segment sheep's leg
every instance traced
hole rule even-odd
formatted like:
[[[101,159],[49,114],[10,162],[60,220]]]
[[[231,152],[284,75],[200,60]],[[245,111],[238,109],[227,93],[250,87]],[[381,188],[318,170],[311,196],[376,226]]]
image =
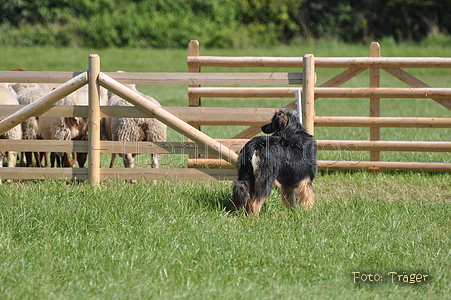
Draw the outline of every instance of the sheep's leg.
[[[15,167],[17,159],[17,152],[10,151],[7,155],[8,162],[7,166],[10,167]],[[5,152],[1,152],[0,155],[0,168],[4,167],[3,166],[4,155],[6,154]],[[0,184],[2,184],[2,180],[0,176]],[[7,182],[11,182],[12,181],[8,179]]]
[[[87,159],[87,153],[77,153],[76,156],[79,167],[79,168],[83,168],[85,163]]]
[[[2,152],[0,152],[0,168],[3,168],[3,163],[4,157]],[[2,184],[2,179],[0,176],[0,184]]]
[[[62,163],[63,167],[67,167],[72,168],[73,166],[73,161],[71,160],[70,153],[66,152],[64,154],[63,152]]]
[[[55,161],[57,164],[57,168],[59,165],[58,159],[59,161],[59,159],[57,154],[53,152],[51,152],[50,157],[50,161],[52,169],[54,166],[55,168]]]
[[[117,153],[112,153],[111,160],[109,168],[113,168],[114,167],[114,163],[117,155]]]
[[[48,168],[49,166],[49,162],[48,153],[46,152],[39,152],[40,156],[40,160],[39,160],[41,168],[42,166],[43,168],[42,162],[42,158],[44,158],[44,167]]]
[[[124,163],[124,167],[127,168],[134,168],[134,155],[131,153],[123,153],[118,155],[123,158]],[[130,183],[135,183],[138,181],[134,180],[130,180]]]
[[[62,157],[56,154],[55,158],[56,160],[56,167],[63,167],[63,161]]]
[[[127,168],[134,168],[134,159],[132,154],[131,153],[127,153],[125,154],[120,154],[124,161],[124,167]]]
[[[11,151],[9,151],[8,154],[8,167],[14,167],[16,166],[17,156],[17,152]]]
[[[34,152],[34,156],[36,161],[36,167],[44,167],[42,164],[42,160],[44,157],[45,161],[45,167],[50,167],[49,166],[47,154],[46,152]]]
[[[70,157],[70,153],[65,152],[61,156],[56,153],[52,152],[50,156],[51,162],[51,167],[54,167],[56,161],[56,167],[67,167],[71,168],[73,167],[73,163]]]
[[[38,167],[42,167],[41,160],[41,156],[40,152],[33,152],[36,163],[35,166]]]
[[[32,167],[32,154],[34,153],[30,152],[26,152],[24,153],[25,161],[25,166],[28,167]]]
[[[51,167],[71,167],[72,162],[70,158],[69,153],[63,153],[62,156],[61,156],[54,152],[52,152],[50,156],[51,163]]]
[[[161,155],[155,154],[152,155],[152,160],[151,167],[154,168],[159,168],[159,161],[161,157]]]

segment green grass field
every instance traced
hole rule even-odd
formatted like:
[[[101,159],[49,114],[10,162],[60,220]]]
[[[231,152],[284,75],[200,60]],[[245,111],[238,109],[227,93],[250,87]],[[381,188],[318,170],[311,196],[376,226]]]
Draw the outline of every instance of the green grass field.
[[[320,172],[315,181],[316,204],[311,211],[296,210],[287,212],[281,205],[278,192],[274,190],[259,217],[245,217],[241,211],[233,211],[231,204],[232,182],[177,182],[169,181],[126,183],[119,181],[104,181],[96,189],[86,184],[50,180],[4,183],[0,188],[0,299],[448,299],[451,292],[451,216],[451,175],[415,173]],[[0,58],[0,70],[19,68],[33,70],[83,71],[86,67],[89,53],[99,53],[103,71],[153,71],[157,72],[186,71],[186,50],[108,49],[3,48],[3,54]],[[368,56],[368,47],[326,42],[322,43],[264,49],[220,50],[200,50],[203,55],[294,56],[312,53],[316,56]],[[382,101],[382,115],[387,116],[416,116],[449,117],[450,112],[429,100],[409,99],[387,99]],[[368,115],[368,100],[322,99],[316,102],[316,115]],[[448,56],[448,48],[440,46],[395,45],[389,41],[382,41],[382,56]],[[137,89],[153,96],[165,106],[185,106],[188,102],[185,86],[141,86]],[[421,129],[416,130],[382,129],[382,138],[404,140],[449,140],[449,130]],[[368,139],[368,129],[346,129],[316,128],[315,132],[317,139]],[[203,105],[282,107],[288,99],[226,100],[204,99]],[[421,79],[433,86],[448,87],[450,82],[448,69],[432,71],[411,70]],[[383,153],[383,159],[395,159],[425,161],[449,161],[449,154]],[[211,126],[204,129],[214,137],[228,137],[241,128],[220,128]],[[346,86],[368,86],[369,74],[365,73],[349,82]],[[318,70],[318,85],[337,74],[339,70]],[[169,141],[185,141],[183,137],[171,130]],[[383,77],[383,86],[397,86],[393,80]],[[140,156],[138,166],[146,165],[146,156]],[[319,152],[321,159],[335,154]],[[109,157],[103,155],[103,162],[107,166]],[[420,278],[422,282],[408,283]]]
[[[115,181],[103,182],[97,189],[86,185],[53,181],[33,183],[13,183],[0,186],[1,207],[0,238],[0,294],[3,299],[298,299],[372,299],[377,296],[382,299],[444,299],[451,292],[450,221],[450,175],[338,173],[320,175],[316,183],[317,203],[312,211],[297,210],[286,213],[275,190],[259,217],[245,217],[242,212],[230,212],[231,182],[139,182],[133,185]],[[390,272],[427,275],[427,282],[405,283],[391,277]],[[364,274],[380,274],[380,282],[355,280],[353,272]]]

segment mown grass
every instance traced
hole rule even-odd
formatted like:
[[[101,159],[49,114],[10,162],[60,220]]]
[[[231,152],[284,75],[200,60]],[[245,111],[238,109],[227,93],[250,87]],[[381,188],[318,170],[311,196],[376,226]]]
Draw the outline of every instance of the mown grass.
[[[232,182],[182,182],[160,181],[156,183],[141,181],[134,185],[118,181],[105,181],[95,188],[82,183],[55,181],[31,181],[0,184],[0,299],[180,299],[193,298],[216,299],[298,299],[302,298],[361,299],[445,299],[451,291],[451,260],[450,221],[451,179],[449,174],[339,172],[321,172],[315,180],[316,206],[310,211],[284,211],[276,189],[264,207],[260,218],[245,217],[241,211],[234,211],[230,202]],[[4,48],[0,60],[0,69],[79,71],[86,70],[88,53],[100,53],[102,71],[186,71],[186,50],[110,49]],[[368,56],[368,47],[324,42],[278,48],[229,50],[200,49],[203,55],[296,56],[311,52],[318,56]],[[414,99],[383,99],[381,113],[385,116],[415,116],[448,117],[450,112],[430,100]],[[368,99],[319,99],[316,104],[316,115],[368,115]],[[382,56],[447,56],[448,48],[438,45],[395,45],[390,41],[382,41]],[[138,86],[140,90],[153,96],[165,106],[187,106],[186,86]],[[401,140],[448,140],[448,130],[424,129],[383,129],[381,138]],[[290,99],[258,99],[254,100],[204,99],[203,105],[274,107],[284,106]],[[350,128],[315,128],[317,139],[368,139],[368,129]],[[385,160],[450,161],[447,153],[383,153]],[[410,70],[427,83],[442,87],[449,86],[448,71],[442,69],[432,71]],[[389,272],[426,274],[430,280],[422,284],[390,283]],[[216,138],[229,137],[245,128],[205,126],[204,130]],[[377,273],[384,277],[380,283],[354,283],[352,272]],[[186,167],[185,158],[166,155],[161,167]],[[319,85],[342,70],[317,69]],[[346,86],[368,86],[368,74],[364,73],[349,82]],[[342,153],[342,158],[366,159],[366,153]],[[187,141],[180,134],[170,130],[169,141]],[[143,155],[137,158],[137,167],[145,167],[150,160]],[[382,86],[398,86],[395,82],[382,74]],[[319,151],[319,158],[336,158],[336,153]],[[102,154],[102,166],[108,167],[109,156]]]
[[[381,297],[395,299],[420,298],[441,299],[451,292],[449,269],[451,265],[450,248],[450,175],[335,173],[319,176],[316,184],[317,204],[312,211],[297,210],[288,212],[282,208],[277,191],[272,194],[260,217],[245,217],[241,211],[234,211],[230,204],[231,182],[178,182],[162,181],[155,184],[143,180],[134,185],[108,180],[95,189],[87,185],[53,181],[3,184],[0,188],[1,205],[0,240],[0,293],[3,299],[152,299],[156,298],[179,299],[193,298],[214,299],[287,299],[312,298],[348,299]],[[391,283],[388,272],[428,274],[428,282],[421,284]],[[381,283],[354,283],[352,272],[378,273],[384,277]]]

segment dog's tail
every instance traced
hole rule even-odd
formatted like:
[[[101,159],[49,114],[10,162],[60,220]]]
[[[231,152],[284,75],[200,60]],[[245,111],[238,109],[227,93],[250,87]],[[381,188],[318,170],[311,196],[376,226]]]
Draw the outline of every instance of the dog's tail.
[[[247,180],[237,180],[235,183],[233,190],[233,197],[232,201],[234,205],[236,208],[240,208],[244,206],[250,199],[250,182]]]

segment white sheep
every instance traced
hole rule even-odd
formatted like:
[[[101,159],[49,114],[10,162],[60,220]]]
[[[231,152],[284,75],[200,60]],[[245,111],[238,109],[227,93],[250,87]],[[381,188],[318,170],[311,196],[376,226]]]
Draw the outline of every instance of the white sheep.
[[[22,123],[22,129],[25,139],[35,139],[39,138],[57,140],[74,140],[87,139],[87,118],[73,117],[33,117]],[[18,83],[12,87],[19,96],[19,103],[25,105],[30,104],[59,86],[59,84],[45,83]],[[88,86],[84,86],[56,103],[56,105],[88,105]],[[57,166],[72,167],[73,163],[70,157],[69,153],[52,152],[51,159],[53,168],[55,160],[57,160]],[[106,105],[108,98],[106,89],[101,86],[100,93],[100,105]],[[86,160],[87,153],[78,153],[77,158],[80,167],[83,167]],[[48,166],[47,157],[45,153],[35,153],[36,160],[38,161],[37,165],[41,167],[40,156],[44,155],[46,162],[46,166]],[[31,153],[26,153],[27,160],[27,166],[31,166]]]
[[[17,97],[16,93],[12,89],[10,84],[4,83],[0,83],[0,105],[18,105]],[[8,163],[7,167],[15,167],[17,159],[17,152],[13,151],[0,151],[0,167],[3,167],[3,160],[7,155]],[[17,126],[4,133],[0,135],[0,139],[21,140],[22,136],[22,133],[20,125]],[[2,120],[6,117],[1,117]]]
[[[18,95],[22,92],[27,89],[33,89],[42,88],[39,84],[35,83],[16,83],[18,84],[14,84],[11,86],[12,88],[16,93]]]
[[[50,92],[55,88],[58,87],[58,84],[44,83],[36,84],[38,83],[20,83],[13,85],[13,89],[17,92],[19,104],[23,105],[27,105],[33,102],[42,97]],[[23,139],[29,140],[33,140],[38,139],[42,137],[39,131],[39,117],[32,117],[25,121],[21,125],[22,129]],[[45,167],[48,167],[49,165],[47,153],[43,152],[34,152],[37,167],[42,167],[42,163],[41,161],[44,156],[45,159]],[[32,165],[32,152],[24,152],[26,164],[27,168]],[[43,119],[43,124],[49,120],[47,119]],[[66,164],[68,166],[72,166],[71,162]],[[52,130],[48,129],[47,132],[49,132]],[[54,160],[57,156],[53,156]],[[45,136],[49,136],[48,134]]]
[[[49,83],[19,83],[12,86],[18,96],[19,104],[23,105],[27,105],[35,101],[53,90],[59,86],[59,84]],[[39,117],[32,117],[25,121],[21,124],[23,136],[23,139],[32,140],[42,138],[39,132],[39,125],[38,123]],[[44,156],[45,159],[45,167],[49,167],[48,157],[46,152],[34,152],[37,167],[42,167],[42,163],[41,161]],[[26,156],[25,163],[27,167],[32,165],[32,152],[26,152],[21,154]],[[23,156],[21,161],[24,161]]]
[[[107,118],[105,122],[105,131],[107,138],[116,141],[140,141],[161,142],[166,141],[166,125],[153,118]],[[115,93],[108,92],[108,106],[133,106],[129,102],[114,94]],[[124,159],[124,167],[129,168],[134,168],[134,153],[120,153],[119,155]],[[138,92],[135,85],[126,85],[130,88],[153,103],[153,104],[160,105],[157,100],[147,95]],[[158,168],[159,164],[160,154],[156,154],[152,156],[151,168]],[[112,154],[112,157],[110,167],[113,167],[116,154]]]
[[[17,84],[12,87],[18,92],[18,100],[19,104],[23,105],[27,105],[35,101],[50,92],[50,90],[41,88],[36,84]],[[39,125],[38,123],[39,117],[31,117],[25,121],[21,124],[22,132],[22,139],[27,140],[35,140],[42,137],[39,133]],[[42,163],[41,161],[44,156],[45,159],[45,166],[49,167],[48,160],[46,153],[42,152],[35,152],[34,154],[36,162],[36,166],[42,167]],[[26,166],[28,167],[32,165],[32,152],[25,152],[26,162]]]
[[[62,140],[86,140],[88,136],[88,120],[84,117],[39,117],[39,130],[40,134],[43,139]],[[88,86],[84,86],[57,102],[56,105],[88,105]],[[73,163],[69,153],[53,152],[51,156],[51,163],[53,168],[55,158],[57,161],[57,166],[72,167]],[[76,157],[79,167],[84,167],[88,153],[77,153]],[[107,100],[107,93],[105,89],[101,87],[100,94],[100,104],[106,104]]]
[[[40,117],[38,122],[40,135],[43,139],[56,140],[86,140],[88,132],[87,125],[87,118],[83,117]],[[56,105],[88,105],[88,99],[87,88],[82,88],[67,96],[56,103]],[[73,163],[69,153],[65,152],[60,152],[54,151],[51,156],[51,165],[54,166],[55,158],[57,161],[57,166],[72,167]],[[79,167],[83,167],[86,161],[86,153],[80,153],[76,155]]]

